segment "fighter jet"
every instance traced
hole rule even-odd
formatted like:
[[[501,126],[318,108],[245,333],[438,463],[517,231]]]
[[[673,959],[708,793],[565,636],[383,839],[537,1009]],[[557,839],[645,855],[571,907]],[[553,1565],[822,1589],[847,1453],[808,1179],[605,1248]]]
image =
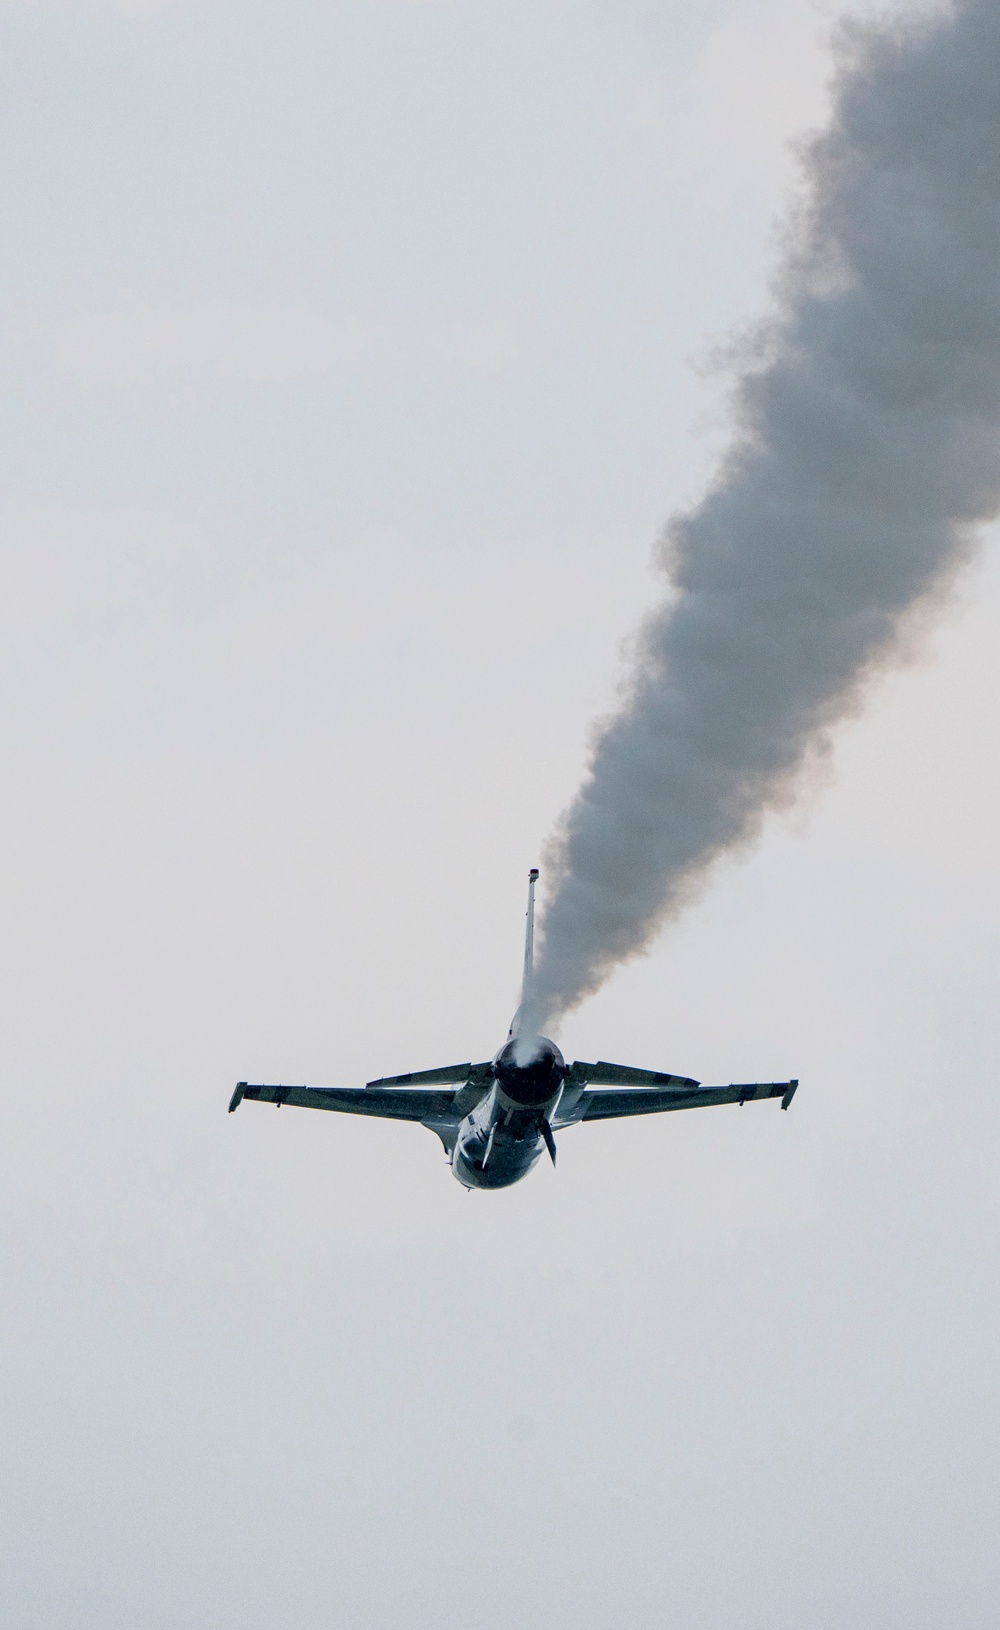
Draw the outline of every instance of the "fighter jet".
[[[533,972],[534,900],[538,869],[530,870],[522,997],[506,1040],[491,1061],[464,1063],[377,1079],[358,1089],[238,1083],[228,1108],[232,1113],[244,1099],[416,1122],[438,1135],[457,1181],[470,1191],[506,1188],[528,1175],[545,1151],[556,1162],[555,1133],[580,1122],[776,1098],[787,1111],[799,1081],[702,1086],[690,1077],[604,1062],[567,1064],[558,1046],[547,1037],[521,1039],[521,1020],[528,1011]]]

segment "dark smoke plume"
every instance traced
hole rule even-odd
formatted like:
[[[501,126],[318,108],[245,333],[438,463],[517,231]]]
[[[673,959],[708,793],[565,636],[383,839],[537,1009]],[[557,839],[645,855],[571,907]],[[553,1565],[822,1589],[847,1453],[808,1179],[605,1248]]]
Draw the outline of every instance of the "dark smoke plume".
[[[807,197],[786,253],[763,350],[737,384],[735,441],[703,503],[669,524],[661,560],[673,592],[641,628],[627,697],[596,743],[585,782],[560,824],[549,861],[554,877],[534,989],[535,1025],[557,1018],[598,987],[616,965],[641,952],[717,856],[753,835],[767,811],[789,798],[810,749],[849,710],[866,678],[893,654],[907,609],[935,595],[970,549],[975,527],[1000,509],[1000,0],[961,0],[931,20],[842,30],[832,121],[805,154]]]

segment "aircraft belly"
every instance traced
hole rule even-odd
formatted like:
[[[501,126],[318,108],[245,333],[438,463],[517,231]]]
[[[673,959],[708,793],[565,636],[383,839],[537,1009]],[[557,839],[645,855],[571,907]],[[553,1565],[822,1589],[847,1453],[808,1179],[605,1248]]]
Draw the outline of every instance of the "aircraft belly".
[[[545,1146],[541,1136],[515,1137],[494,1121],[484,1137],[481,1129],[471,1128],[469,1134],[461,1135],[456,1144],[452,1162],[454,1175],[466,1188],[495,1189],[510,1186],[528,1174],[544,1151]]]

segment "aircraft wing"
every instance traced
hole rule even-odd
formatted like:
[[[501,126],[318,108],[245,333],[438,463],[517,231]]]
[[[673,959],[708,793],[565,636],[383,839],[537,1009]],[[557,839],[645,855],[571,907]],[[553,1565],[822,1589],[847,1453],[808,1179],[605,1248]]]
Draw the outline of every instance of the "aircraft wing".
[[[360,1088],[322,1088],[303,1086],[238,1083],[228,1108],[232,1113],[244,1099],[273,1104],[280,1108],[283,1104],[420,1123],[435,1132],[450,1155],[459,1124],[487,1089],[491,1078],[489,1061],[480,1065],[464,1064],[380,1079]]]
[[[594,1065],[579,1063],[572,1066],[553,1124],[557,1127],[575,1124],[583,1120],[598,1120],[692,1108],[779,1098],[783,1108],[788,1109],[798,1085],[798,1080],[766,1083],[735,1083],[724,1086],[702,1086],[689,1078],[601,1063]],[[594,1081],[601,1083],[616,1082],[612,1090],[593,1090],[589,1084]]]
[[[274,1104],[279,1108],[284,1104],[394,1119],[419,1121],[428,1116],[437,1117],[450,1111],[455,1096],[454,1091],[436,1091],[424,1089],[318,1088],[304,1086],[239,1083],[229,1106],[230,1112],[234,1111],[244,1099]]]

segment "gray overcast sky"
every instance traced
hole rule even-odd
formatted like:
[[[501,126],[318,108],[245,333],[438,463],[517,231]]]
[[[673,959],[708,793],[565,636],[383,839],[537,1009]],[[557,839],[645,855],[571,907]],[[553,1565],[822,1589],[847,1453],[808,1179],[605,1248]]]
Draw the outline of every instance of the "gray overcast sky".
[[[449,2],[0,5],[0,740],[0,1054],[4,1076],[0,1604],[16,1630],[426,1630],[452,1620],[469,1630],[994,1630],[997,1603],[1000,1148],[995,1106],[1000,562],[992,535],[942,621],[839,735],[810,795],[748,856],[724,864],[689,915],[564,1026],[564,1050],[724,1080],[801,1077],[794,1111],[734,1110],[566,1132],[558,1165],[506,1194],[465,1196],[423,1129],[248,1107],[224,1114],[237,1077],[332,1083],[492,1054],[517,999],[525,872],[579,780],[591,723],[612,705],[623,643],[654,592],[649,549],[667,515],[700,495],[725,438],[725,385],[712,356],[766,309],[780,218],[796,186],[789,139],[823,119],[831,11],[800,0]]]

